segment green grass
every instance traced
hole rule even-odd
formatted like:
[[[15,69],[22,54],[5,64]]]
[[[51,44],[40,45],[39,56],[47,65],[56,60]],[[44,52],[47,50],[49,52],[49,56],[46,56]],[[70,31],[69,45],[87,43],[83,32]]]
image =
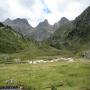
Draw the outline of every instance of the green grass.
[[[17,34],[19,33],[14,32],[14,30],[12,30],[12,28],[5,26],[1,27],[0,28],[0,53],[14,53],[19,51],[23,49],[24,49],[25,42],[21,35]]]
[[[58,50],[54,48],[47,45],[43,45],[40,47],[32,43],[33,44],[29,44],[29,47],[23,50],[22,52],[18,53],[12,55],[13,58],[17,58],[17,57],[23,60],[25,60],[39,57],[47,56],[51,56],[55,55],[53,56],[58,55],[60,54],[60,50]]]
[[[40,46],[39,46],[32,42],[28,42],[24,49],[24,50],[21,51],[17,53],[7,54],[9,53],[5,54],[0,54],[0,61],[5,61],[5,62],[9,60],[13,61],[13,60],[18,58],[23,61],[24,61],[37,58],[47,56],[54,56],[62,54],[61,53],[61,51],[52,47],[51,47],[48,45],[44,44]]]
[[[15,85],[21,85],[19,84],[26,86],[24,87],[28,87],[28,88],[24,90],[30,90],[30,86],[31,87],[37,88],[34,90],[51,90],[51,85],[54,85],[59,90],[90,90],[90,62],[84,61],[85,62],[80,61],[76,62],[78,61],[71,63],[62,61],[60,62],[49,63],[43,64],[30,65],[28,64],[0,64],[0,86],[4,86],[6,85],[4,81],[9,79],[13,79],[16,81],[12,84]],[[8,85],[11,85],[10,82]]]

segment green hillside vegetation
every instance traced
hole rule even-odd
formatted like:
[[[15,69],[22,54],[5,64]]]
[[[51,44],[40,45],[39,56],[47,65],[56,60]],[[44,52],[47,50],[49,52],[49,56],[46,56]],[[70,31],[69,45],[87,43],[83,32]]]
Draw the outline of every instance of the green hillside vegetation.
[[[15,58],[20,58],[22,60],[30,60],[41,57],[47,56],[51,56],[60,55],[61,51],[60,53],[60,50],[57,49],[50,46],[46,44],[41,44],[43,43],[39,44],[41,43],[30,43],[26,46],[28,47],[23,50],[21,51],[23,52],[16,53],[11,56],[12,58],[10,59]]]
[[[0,53],[12,53],[17,52],[23,49],[24,47],[24,41],[20,35],[17,33],[13,31],[15,30],[12,30],[12,28],[8,26],[4,26],[1,22],[0,24]]]
[[[65,40],[67,41],[65,42],[70,42],[68,43],[71,48],[75,50],[76,48],[77,53],[82,53],[84,51],[90,51],[90,46],[89,48],[90,44],[90,7],[88,7],[80,16],[76,18],[73,22],[75,26],[73,30],[72,28],[72,30],[68,35]]]
[[[47,56],[53,55],[57,55],[59,54],[59,50],[56,49],[52,47],[47,44],[39,42],[35,42],[22,37],[21,35],[17,33],[13,30],[12,29],[12,28],[8,26],[4,26],[1,22],[0,25],[0,53],[1,53],[0,57],[2,61],[4,58],[8,60],[11,60],[15,58],[19,58],[23,60],[25,60],[38,57]],[[6,52],[6,56],[5,54]]]
[[[63,51],[72,52],[74,55],[79,53],[79,55],[82,51],[89,50],[90,50],[90,46],[89,48],[90,42],[90,7],[88,7],[84,12],[73,21],[72,20],[71,24],[66,25],[59,28],[50,39],[49,42],[50,40],[50,45]]]
[[[63,49],[64,47],[64,45],[63,45],[65,37],[67,37],[68,33],[72,30],[73,26],[74,25],[70,22],[71,23],[68,23],[64,25],[60,26],[61,27],[57,30],[55,32],[50,38],[48,41],[50,42],[50,45],[59,49]]]
[[[75,21],[73,21],[73,22],[75,26],[73,30],[69,33],[67,39],[71,41],[76,42],[76,41],[83,45],[84,44],[88,43],[90,40],[90,7],[88,8],[78,17],[77,17]]]

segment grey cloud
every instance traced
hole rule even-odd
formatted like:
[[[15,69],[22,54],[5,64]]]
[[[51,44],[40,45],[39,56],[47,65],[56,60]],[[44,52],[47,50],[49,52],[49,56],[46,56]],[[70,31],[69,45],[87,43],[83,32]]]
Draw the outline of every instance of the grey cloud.
[[[35,2],[35,0],[19,0],[19,2],[21,5],[22,6],[26,8],[30,8]]]
[[[49,13],[51,13],[50,9],[48,7],[44,1],[45,0],[40,0],[44,7],[43,11],[48,14]]]
[[[2,21],[7,18],[9,17],[9,13],[8,9],[9,7],[7,3],[7,1],[1,0],[0,1],[0,21]]]

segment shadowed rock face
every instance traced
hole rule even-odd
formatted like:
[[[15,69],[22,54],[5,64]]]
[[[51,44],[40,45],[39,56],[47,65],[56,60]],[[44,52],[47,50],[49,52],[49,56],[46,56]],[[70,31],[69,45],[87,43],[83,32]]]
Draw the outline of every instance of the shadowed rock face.
[[[8,19],[3,22],[4,24],[10,26],[16,31],[25,36],[32,32],[34,29],[33,30],[32,25],[31,27],[26,19],[22,19],[18,18],[14,20],[12,20]]]
[[[84,12],[73,21],[74,25],[74,29],[68,34],[68,39],[73,40],[80,40],[82,42],[88,42],[90,39],[90,7],[88,7]]]

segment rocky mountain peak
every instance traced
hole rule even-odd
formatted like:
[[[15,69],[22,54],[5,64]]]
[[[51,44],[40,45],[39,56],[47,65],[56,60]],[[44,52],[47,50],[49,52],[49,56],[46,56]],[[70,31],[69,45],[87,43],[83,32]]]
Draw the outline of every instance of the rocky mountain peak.
[[[78,25],[78,23],[87,24],[90,25],[90,6],[83,13],[74,20],[75,23],[76,24]],[[79,22],[77,23],[77,22]]]
[[[9,18],[8,17],[5,21],[5,22],[10,21],[12,20]]]
[[[17,24],[25,24],[29,26],[30,26],[27,20],[23,18],[24,19],[18,18],[12,21],[14,22],[12,23]]]
[[[4,23],[7,24],[7,23],[10,24],[12,23],[12,20],[9,18],[5,20]]]
[[[63,26],[70,23],[72,21],[69,21],[66,17],[62,17],[61,20],[60,20],[56,23],[55,23],[53,27],[54,27],[54,31],[55,31],[62,26]]]
[[[47,25],[48,24],[49,24],[47,19],[45,19],[43,23]]]
[[[49,26],[48,20],[45,19],[42,23],[41,21],[37,27],[42,27],[45,26],[43,27]]]
[[[61,19],[59,22],[61,26],[62,25],[70,22],[66,17],[64,17],[62,18]]]
[[[27,20],[23,18],[24,19],[18,18],[13,20],[8,19],[3,22],[5,26],[6,25],[11,26],[14,30],[20,33],[25,36],[33,31],[33,27],[29,24]]]
[[[87,43],[90,39],[90,6],[83,12],[82,13],[82,14],[76,18],[73,22],[74,22],[74,29],[69,33],[68,38],[72,40],[77,40],[75,39],[80,40],[80,42],[84,42],[84,44],[87,40]]]

